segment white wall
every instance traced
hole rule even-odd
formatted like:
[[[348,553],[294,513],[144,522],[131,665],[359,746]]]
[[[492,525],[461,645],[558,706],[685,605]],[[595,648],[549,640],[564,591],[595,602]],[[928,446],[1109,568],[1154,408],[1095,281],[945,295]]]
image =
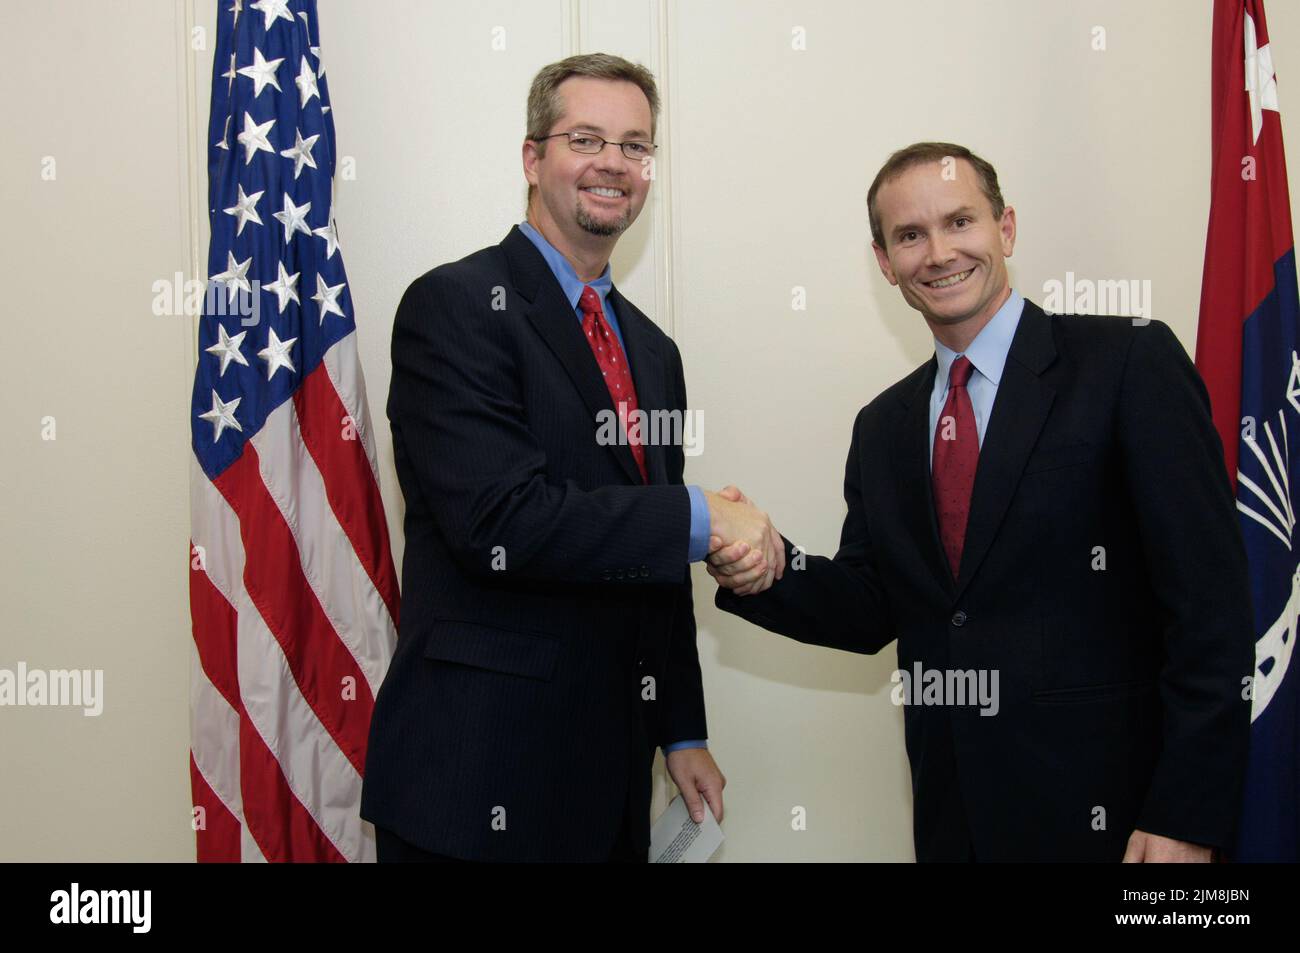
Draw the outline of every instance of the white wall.
[[[1083,277],[1150,279],[1155,312],[1193,348],[1208,201],[1210,1],[950,2],[571,0],[466,3],[321,0],[322,44],[342,156],[355,159],[355,178],[338,182],[337,213],[380,450],[383,492],[399,561],[402,511],[383,408],[389,380],[388,341],[395,306],[409,281],[428,268],[499,240],[522,215],[525,190],[518,163],[528,82],[539,66],[573,52],[607,50],[647,63],[665,86],[664,151],[650,205],[617,250],[615,281],[679,341],[693,406],[705,411],[705,454],[688,461],[688,479],[711,488],[735,481],[772,513],[782,531],[814,552],[833,552],[843,514],[840,479],[855,410],[931,353],[923,322],[880,277],[869,249],[864,192],[889,151],[923,137],[962,141],[995,163],[1021,228],[1011,279],[1031,299],[1070,270]],[[215,0],[51,0],[0,11],[0,59],[5,65],[0,172],[3,329],[0,366],[6,490],[0,497],[0,598],[4,613],[0,667],[104,668],[106,709],[98,719],[54,708],[0,708],[0,859],[192,860],[188,774],[187,415],[194,357],[192,319],[152,314],[153,283],[206,261],[203,175]],[[715,612],[710,579],[697,570],[696,589],[712,748],[728,779],[725,860],[911,860],[910,798],[899,711],[888,700],[893,649],[871,659],[797,645]],[[1268,10],[1286,134],[1300,143],[1300,101],[1288,93],[1286,64],[1300,62],[1300,8],[1274,1]],[[806,288],[807,311],[791,310],[793,287]],[[790,829],[795,806],[807,809],[808,830]],[[1091,50],[1094,26],[1106,29],[1106,51]],[[208,48],[192,49],[194,25],[207,30]],[[506,49],[492,50],[493,28],[505,27]],[[49,415],[58,439],[41,439]],[[800,26],[807,49],[790,48]]]

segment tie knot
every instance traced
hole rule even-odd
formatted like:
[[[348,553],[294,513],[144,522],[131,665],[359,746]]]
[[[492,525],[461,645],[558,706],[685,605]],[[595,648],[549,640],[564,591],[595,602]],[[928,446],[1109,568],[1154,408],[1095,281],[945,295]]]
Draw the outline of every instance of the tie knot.
[[[579,307],[584,314],[603,314],[599,294],[590,286],[584,286],[579,302]]]
[[[955,360],[950,369],[950,377],[949,384],[950,388],[957,387],[965,387],[973,373],[974,367],[967,357],[961,356]]]

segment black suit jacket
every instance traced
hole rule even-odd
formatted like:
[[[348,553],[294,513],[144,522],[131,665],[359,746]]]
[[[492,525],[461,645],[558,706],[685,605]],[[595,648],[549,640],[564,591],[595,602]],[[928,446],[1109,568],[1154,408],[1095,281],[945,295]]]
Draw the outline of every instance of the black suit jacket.
[[[687,560],[690,514],[682,446],[646,446],[649,485],[644,485],[628,446],[598,444],[598,412],[614,407],[580,323],[545,260],[517,227],[499,244],[428,272],[408,287],[395,318],[388,413],[406,509],[401,618],[397,651],[377,697],[369,739],[361,816],[434,853],[484,860],[605,860],[621,831],[636,849],[648,848],[650,773],[654,746],[707,736]],[[686,411],[682,360],[673,342],[615,289],[608,294],[617,315],[642,410]]]
[[[907,705],[904,716],[906,746],[912,770],[915,844],[918,860],[1015,860],[1119,860],[1133,829],[1223,848],[1231,841],[1241,795],[1250,721],[1242,680],[1253,673],[1253,638],[1245,557],[1232,496],[1203,384],[1172,332],[1160,321],[1138,326],[1123,318],[1052,316],[1026,301],[982,443],[959,575],[954,581],[942,550],[932,501],[928,413],[937,364],[934,358],[868,404],[856,417],[843,490],[848,509],[836,557],[810,556],[762,595],[741,597],[719,589],[717,606],[798,641],[873,654],[896,638],[900,670],[998,671],[999,711],[983,717],[977,707]]]

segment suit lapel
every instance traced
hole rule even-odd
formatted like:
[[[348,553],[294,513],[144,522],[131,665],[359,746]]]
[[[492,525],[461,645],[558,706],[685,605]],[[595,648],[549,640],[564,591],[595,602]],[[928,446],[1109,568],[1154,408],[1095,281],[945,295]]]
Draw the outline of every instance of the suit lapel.
[[[960,598],[986,556],[1018,485],[1022,472],[1054,401],[1055,391],[1042,380],[1040,375],[1054,360],[1056,355],[1051,322],[1037,306],[1027,300],[1011,345],[980,452],[955,597]]]
[[[576,387],[589,411],[592,436],[594,441],[601,411],[615,412],[612,399],[575,313],[542,255],[516,225],[501,244],[510,267],[514,290],[524,299],[526,317],[564,368]],[[641,476],[629,447],[621,443],[609,447],[632,482],[641,483]],[[635,358],[629,356],[639,397],[640,379]]]
[[[903,412],[896,438],[895,454],[898,461],[899,494],[904,525],[918,528],[919,536],[917,541],[923,560],[939,583],[947,590],[952,590],[953,581],[941,543],[933,501],[929,439],[929,404],[937,369],[937,359],[933,358],[914,373],[916,379],[913,386],[904,393]]]

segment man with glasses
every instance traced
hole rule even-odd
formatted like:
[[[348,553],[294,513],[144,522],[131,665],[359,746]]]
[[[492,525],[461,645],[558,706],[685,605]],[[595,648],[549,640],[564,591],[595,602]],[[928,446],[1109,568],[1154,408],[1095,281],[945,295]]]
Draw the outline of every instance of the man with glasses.
[[[499,244],[430,271],[409,286],[395,318],[389,403],[396,466],[406,503],[402,609],[398,650],[375,702],[361,814],[376,825],[379,860],[646,860],[649,841],[650,768],[656,746],[698,823],[707,807],[721,820],[724,779],[709,753],[688,564],[704,558],[710,542],[745,542],[765,556],[768,583],[785,569],[779,536],[764,513],[749,505],[683,485],[683,447],[645,439],[638,415],[687,413],[682,363],[674,342],[614,288],[608,263],[616,242],[642,210],[653,178],[658,94],[650,71],[617,57],[594,53],[542,68],[530,88],[523,168],[529,187],[527,218]]]

